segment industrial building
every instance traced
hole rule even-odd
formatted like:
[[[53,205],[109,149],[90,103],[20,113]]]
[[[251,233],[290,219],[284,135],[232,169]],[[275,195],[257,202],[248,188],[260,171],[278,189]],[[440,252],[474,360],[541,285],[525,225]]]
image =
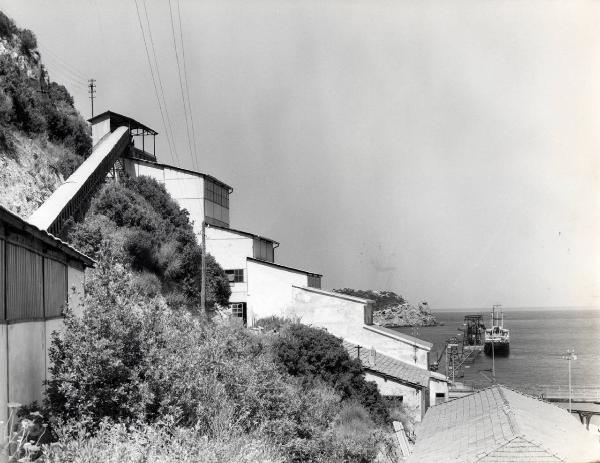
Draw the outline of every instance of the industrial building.
[[[76,309],[83,294],[84,268],[94,265],[92,260],[43,230],[38,229],[0,205],[0,372],[0,421],[7,421],[7,407],[10,402],[25,404],[43,400],[44,382],[48,377],[48,355],[52,332],[61,329],[63,322],[63,311],[70,296],[70,305]]]
[[[373,301],[322,290],[322,274],[281,264],[275,259],[279,242],[256,233],[231,227],[230,202],[232,187],[210,175],[157,162],[154,140],[157,132],[134,119],[109,111],[90,119],[94,147],[91,155],[44,203],[29,219],[39,229],[59,233],[69,217],[83,215],[88,200],[109,175],[117,181],[122,176],[149,176],[161,183],[179,205],[187,210],[199,242],[204,242],[207,250],[228,274],[232,292],[229,307],[231,315],[245,325],[254,326],[259,319],[274,316],[294,318],[306,324],[319,327],[354,344],[373,350],[395,362],[397,376],[393,383],[398,385],[389,394],[405,397],[407,402],[414,402],[418,420],[429,405],[447,399],[448,385],[443,376],[428,372],[431,343],[374,325],[372,315]],[[384,392],[388,390],[390,376],[382,376],[383,372],[374,367],[371,373]],[[397,392],[408,385],[413,395]],[[412,383],[417,369],[421,380]],[[147,147],[152,146],[152,153]]]

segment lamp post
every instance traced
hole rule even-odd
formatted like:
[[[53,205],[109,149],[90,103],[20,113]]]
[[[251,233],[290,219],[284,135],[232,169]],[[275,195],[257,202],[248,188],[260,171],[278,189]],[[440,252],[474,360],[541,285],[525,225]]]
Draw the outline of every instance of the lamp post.
[[[571,361],[578,360],[574,349],[567,349],[566,353],[562,355],[562,358],[568,361],[568,375],[569,387],[568,385],[569,391],[568,390],[569,397],[569,412],[572,413],[572,398],[571,375]]]

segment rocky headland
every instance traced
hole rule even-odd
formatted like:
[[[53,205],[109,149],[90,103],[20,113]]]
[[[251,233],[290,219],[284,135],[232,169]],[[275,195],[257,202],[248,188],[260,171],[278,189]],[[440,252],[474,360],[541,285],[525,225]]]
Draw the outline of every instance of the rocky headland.
[[[428,303],[424,301],[415,306],[407,302],[402,296],[390,291],[356,290],[347,288],[333,290],[336,292],[367,299],[371,299],[375,302],[374,306],[373,321],[375,325],[386,327],[430,326],[436,326],[438,323],[435,317],[431,312]]]

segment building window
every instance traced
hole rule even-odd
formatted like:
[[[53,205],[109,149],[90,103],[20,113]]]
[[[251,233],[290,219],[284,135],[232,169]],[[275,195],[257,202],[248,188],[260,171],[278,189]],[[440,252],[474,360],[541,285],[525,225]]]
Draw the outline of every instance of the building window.
[[[233,318],[238,319],[245,325],[247,322],[247,316],[246,303],[242,302],[236,303],[230,303],[229,306]]]
[[[256,259],[263,260],[269,262],[274,262],[274,251],[273,242],[257,237],[254,238],[253,250],[254,258]]]
[[[320,289],[321,287],[321,277],[317,275],[308,275],[308,287],[310,287]]]
[[[242,269],[236,269],[232,270],[224,270],[227,275],[230,284],[239,283],[245,282],[244,281],[244,270]]]

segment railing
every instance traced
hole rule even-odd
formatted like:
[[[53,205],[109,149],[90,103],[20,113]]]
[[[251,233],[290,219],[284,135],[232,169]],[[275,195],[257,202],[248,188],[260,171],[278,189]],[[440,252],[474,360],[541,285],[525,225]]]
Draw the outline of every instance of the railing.
[[[531,394],[547,400],[554,400],[565,401],[569,400],[569,389],[567,385],[541,385],[528,388],[523,388],[523,392]],[[575,402],[600,402],[600,387],[590,386],[571,386],[571,400]]]

